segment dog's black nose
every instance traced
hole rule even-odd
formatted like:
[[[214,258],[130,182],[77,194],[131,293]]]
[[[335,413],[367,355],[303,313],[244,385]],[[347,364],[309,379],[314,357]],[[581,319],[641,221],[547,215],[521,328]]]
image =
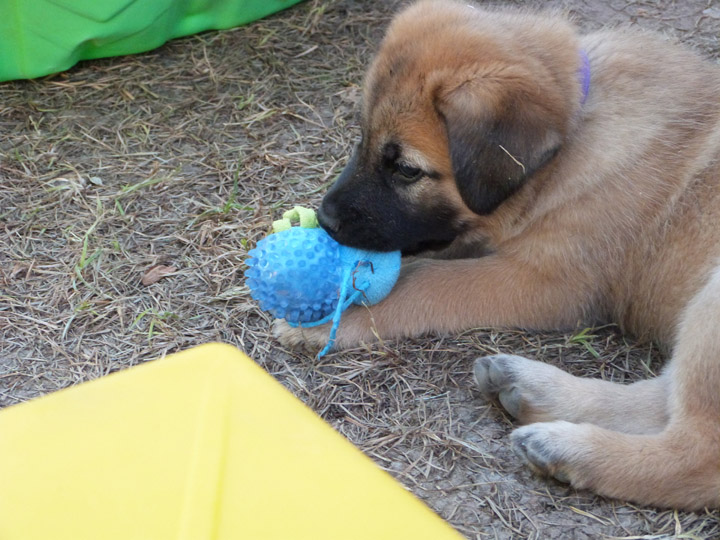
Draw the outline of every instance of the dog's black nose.
[[[323,202],[317,212],[317,219],[321,226],[329,233],[337,233],[340,227],[340,221],[333,206]]]

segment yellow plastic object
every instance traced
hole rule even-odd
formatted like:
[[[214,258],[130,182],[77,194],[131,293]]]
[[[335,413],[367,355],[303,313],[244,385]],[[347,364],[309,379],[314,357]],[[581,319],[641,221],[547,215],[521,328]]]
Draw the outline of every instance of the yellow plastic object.
[[[209,344],[0,411],[0,540],[172,540],[276,539],[280,540],[369,539],[459,539],[459,535],[238,350],[226,345]]]

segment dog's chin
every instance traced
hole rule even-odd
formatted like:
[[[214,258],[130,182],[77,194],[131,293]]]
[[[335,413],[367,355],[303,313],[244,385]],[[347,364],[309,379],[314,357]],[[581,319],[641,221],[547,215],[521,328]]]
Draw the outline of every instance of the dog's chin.
[[[373,233],[366,229],[352,229],[348,227],[339,227],[335,230],[319,220],[319,224],[331,238],[343,246],[370,251],[385,252],[390,252],[400,250],[400,247],[389,237]]]
[[[441,250],[448,247],[460,232],[449,227],[443,229],[443,234],[434,236],[424,237],[420,236],[414,237],[406,231],[402,231],[397,234],[390,234],[385,230],[377,231],[371,227],[349,226],[345,224],[339,224],[334,228],[326,225],[320,218],[318,223],[335,241],[344,246],[368,251],[383,252],[401,251],[402,255],[417,255],[424,252]]]
[[[384,238],[380,236],[367,236],[356,234],[351,235],[339,234],[326,228],[326,232],[336,241],[340,244],[345,246],[369,251],[384,252],[401,251],[403,256],[412,256],[431,251],[437,251],[446,248],[452,243],[452,239],[437,240],[431,239],[414,241],[410,243],[404,243],[400,244],[389,238]]]
[[[401,250],[401,247],[392,242],[383,239],[375,238],[365,238],[349,237],[342,235],[336,235],[329,233],[331,237],[343,246],[350,247],[362,250],[380,252],[391,252]]]
[[[405,256],[415,256],[430,251],[438,251],[447,248],[452,242],[452,240],[425,240],[427,241],[422,241],[401,249],[402,255]]]

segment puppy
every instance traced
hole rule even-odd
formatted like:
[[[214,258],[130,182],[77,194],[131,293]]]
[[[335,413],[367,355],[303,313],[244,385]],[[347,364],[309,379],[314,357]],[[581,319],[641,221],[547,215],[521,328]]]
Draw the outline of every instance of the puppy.
[[[475,376],[481,392],[495,398],[524,425],[511,435],[516,452],[530,467],[578,487],[638,503],[689,509],[720,506],[720,69],[683,48],[639,32],[605,31],[582,36],[563,18],[514,12],[485,11],[464,2],[423,0],[396,16],[365,79],[361,142],[345,170],[323,200],[318,216],[323,227],[341,243],[363,248],[429,255],[407,263],[393,292],[379,305],[348,310],[337,335],[337,345],[346,347],[375,338],[397,338],[491,326],[547,330],[614,321],[630,333],[665,343],[671,351],[671,362],[659,377],[626,386],[574,377],[548,365],[515,356],[486,357],[475,361]],[[321,345],[327,341],[327,328],[293,329],[281,323],[276,331],[285,345]]]

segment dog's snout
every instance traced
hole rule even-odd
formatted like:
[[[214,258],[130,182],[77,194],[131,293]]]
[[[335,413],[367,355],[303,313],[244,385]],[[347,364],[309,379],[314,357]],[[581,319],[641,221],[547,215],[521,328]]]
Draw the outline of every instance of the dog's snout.
[[[333,205],[326,202],[323,202],[317,212],[318,223],[329,233],[337,233],[340,228],[340,220],[337,214],[337,210]]]

